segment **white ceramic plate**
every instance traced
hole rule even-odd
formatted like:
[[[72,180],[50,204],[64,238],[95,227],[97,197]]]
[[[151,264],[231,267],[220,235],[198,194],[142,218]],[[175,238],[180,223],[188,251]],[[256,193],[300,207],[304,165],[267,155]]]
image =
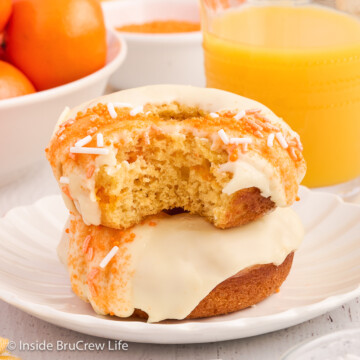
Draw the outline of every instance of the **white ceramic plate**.
[[[154,343],[194,343],[218,341],[252,336],[277,330],[297,324],[327,312],[360,295],[360,206],[343,203],[337,196],[321,193],[314,193],[303,187],[300,192],[301,201],[294,206],[300,216],[306,229],[306,239],[296,255],[292,271],[278,294],[272,296],[255,307],[228,315],[202,320],[165,322],[160,324],[149,324],[136,320],[122,320],[96,315],[90,306],[79,299],[72,293],[67,273],[57,259],[56,248],[67,214],[60,196],[46,197],[31,206],[15,208],[0,220],[0,298],[9,303],[37,317],[60,326],[88,334],[127,341]]]

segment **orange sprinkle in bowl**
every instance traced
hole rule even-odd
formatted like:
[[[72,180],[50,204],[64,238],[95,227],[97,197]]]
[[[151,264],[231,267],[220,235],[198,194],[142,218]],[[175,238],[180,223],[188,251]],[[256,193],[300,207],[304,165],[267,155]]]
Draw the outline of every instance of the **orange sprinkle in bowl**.
[[[160,20],[156,21],[152,21],[139,24],[134,24],[124,25],[116,28],[116,30],[123,32],[148,33],[158,33],[156,34],[163,33],[180,33],[198,31],[201,29],[200,22],[196,22],[173,20]]]

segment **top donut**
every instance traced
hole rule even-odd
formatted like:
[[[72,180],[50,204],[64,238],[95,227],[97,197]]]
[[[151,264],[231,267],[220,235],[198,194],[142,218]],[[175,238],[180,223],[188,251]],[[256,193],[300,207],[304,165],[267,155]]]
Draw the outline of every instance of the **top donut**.
[[[277,206],[285,207],[290,205],[296,200],[299,184],[307,171],[299,136],[281,119],[260,103],[231,93],[215,89],[165,85],[156,85],[122,91],[98,98],[72,110],[66,109],[59,119],[46,153],[62,192],[66,204],[70,211],[80,214],[87,225],[102,225],[118,229],[126,229],[144,220],[147,216],[157,214],[165,210],[180,209],[202,216],[219,228],[228,228],[248,223],[262,216]]]

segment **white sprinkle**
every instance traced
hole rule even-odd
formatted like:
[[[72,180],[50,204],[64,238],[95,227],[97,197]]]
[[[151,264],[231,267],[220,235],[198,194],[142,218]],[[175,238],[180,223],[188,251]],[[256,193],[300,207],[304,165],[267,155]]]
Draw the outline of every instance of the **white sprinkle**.
[[[230,140],[230,144],[248,144],[252,143],[252,139],[250,138],[231,138]]]
[[[104,142],[103,135],[100,133],[98,133],[97,136],[97,147],[102,148],[104,146]]]
[[[249,151],[248,150],[248,143],[244,143],[246,144],[242,144],[243,150],[245,152]]]
[[[263,135],[259,130],[254,133],[254,134],[262,138],[265,136]]]
[[[216,113],[212,112],[208,115],[213,118],[217,118],[220,116]]]
[[[150,115],[151,113],[151,111],[148,111],[148,113],[147,111],[145,115]]]
[[[84,138],[80,140],[75,143],[75,147],[82,147],[89,143],[92,139],[93,138],[89,135]]]
[[[275,133],[277,134],[275,135],[278,141],[283,148],[286,149],[288,148],[288,144],[285,139],[282,133],[281,132],[277,132],[279,133]]]
[[[267,146],[272,147],[273,147],[273,143],[275,138],[275,134],[274,133],[270,133],[272,134],[269,134],[267,141]]]
[[[236,120],[239,120],[243,118],[246,114],[247,113],[243,110],[239,112],[234,116],[235,121]]]
[[[110,102],[108,103],[107,104],[107,108],[110,115],[114,120],[117,116],[117,114],[115,110],[114,105],[114,104]]]
[[[109,153],[109,149],[105,148],[100,148],[82,147],[71,147],[70,149],[70,153],[88,154],[99,155],[108,155]]]
[[[119,247],[118,246],[114,246],[111,250],[105,257],[101,262],[99,266],[100,266],[100,268],[104,269],[116,254],[119,249]]]
[[[131,109],[130,114],[132,116],[135,116],[140,113],[143,112],[143,106],[139,106],[135,107],[132,111]]]
[[[59,180],[61,184],[68,184],[70,183],[70,179],[67,177],[62,176],[61,178],[60,176],[60,180]]]
[[[127,103],[120,102],[116,102],[112,104],[115,105],[113,106],[120,108],[132,108],[133,106],[131,104]]]
[[[229,139],[227,135],[223,129],[222,129],[218,131],[218,134],[221,139],[225,145],[229,144]]]

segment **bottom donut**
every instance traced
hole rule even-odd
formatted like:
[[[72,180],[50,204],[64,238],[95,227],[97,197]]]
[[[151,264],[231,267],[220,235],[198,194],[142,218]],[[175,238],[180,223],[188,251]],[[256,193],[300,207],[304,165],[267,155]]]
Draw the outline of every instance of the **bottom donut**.
[[[249,224],[236,228],[224,230],[218,229],[200,217],[187,214],[170,215],[163,213],[129,229],[123,231],[102,226],[87,226],[78,214],[71,214],[69,228],[64,231],[63,239],[58,249],[59,255],[69,272],[72,289],[79,297],[88,302],[98,314],[113,315],[124,318],[131,316],[146,318],[148,322],[157,322],[170,319],[191,319],[209,317],[237,311],[258,303],[278,290],[290,271],[294,254],[303,239],[303,228],[296,214],[290,209],[279,208],[268,215]]]

